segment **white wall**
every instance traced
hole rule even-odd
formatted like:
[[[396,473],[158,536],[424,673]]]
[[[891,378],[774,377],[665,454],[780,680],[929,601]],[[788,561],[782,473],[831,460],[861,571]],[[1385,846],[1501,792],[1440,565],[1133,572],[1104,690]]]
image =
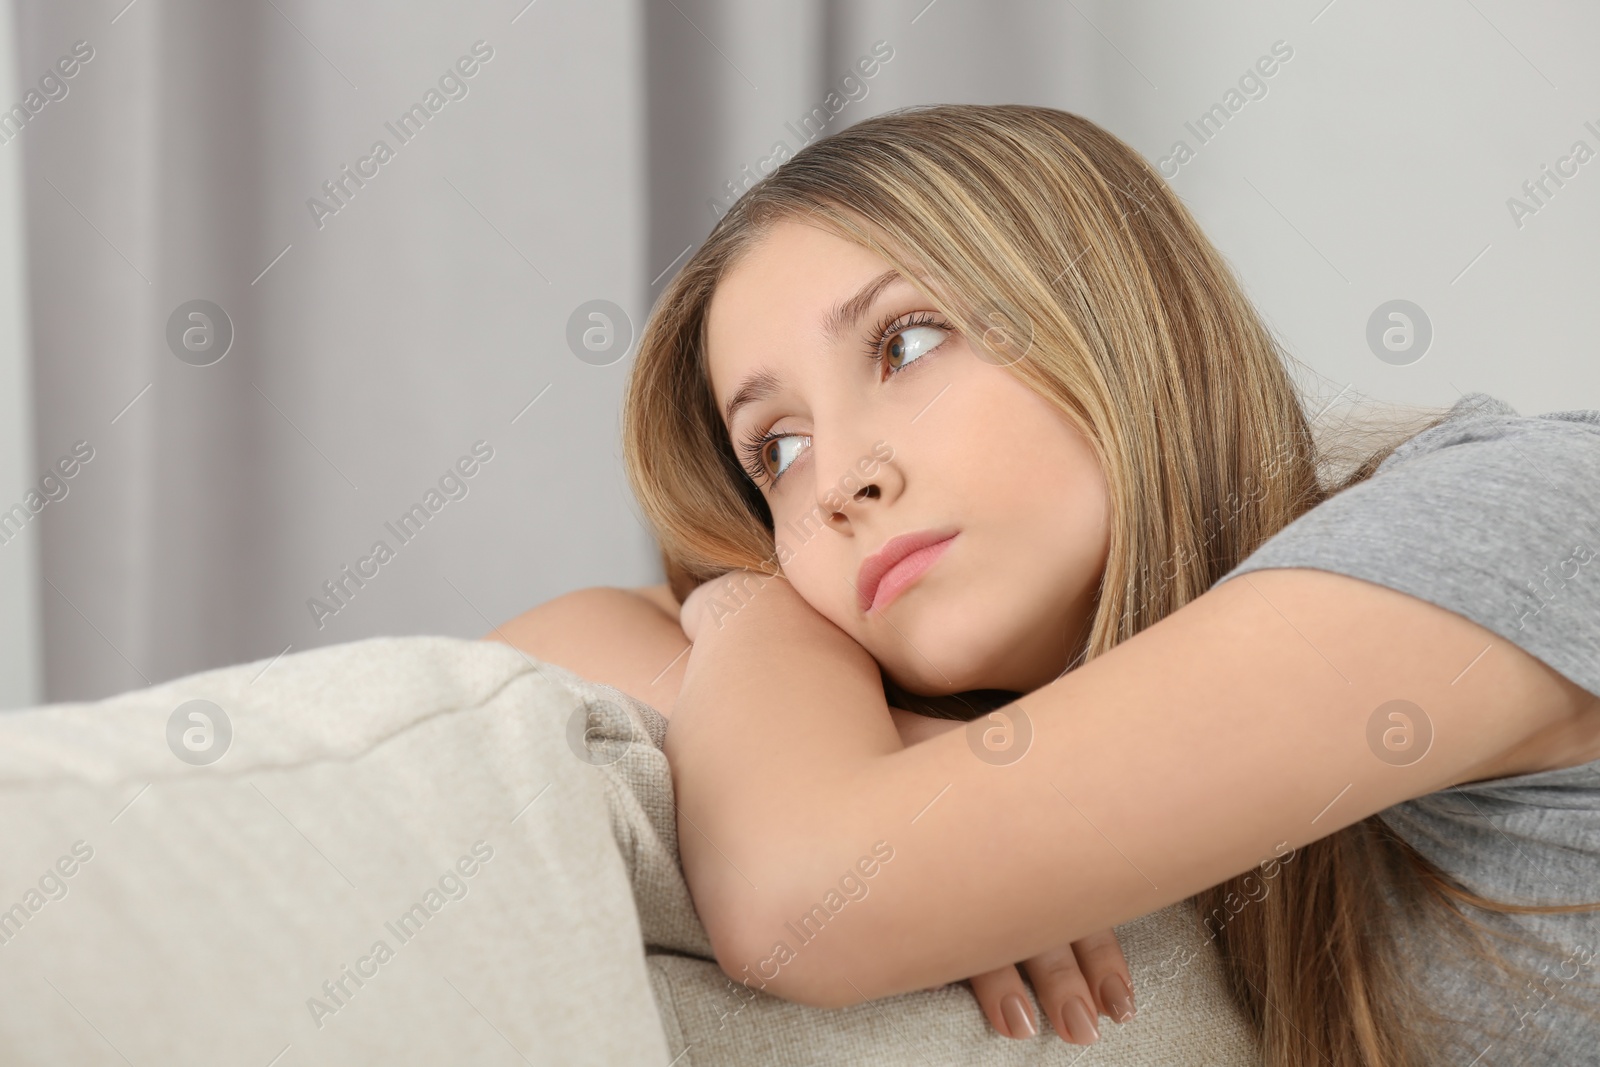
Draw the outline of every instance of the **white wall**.
[[[1428,0],[1400,5],[1368,0],[1076,0],[1071,4],[1026,0],[991,4],[868,0],[843,6],[845,52],[882,36],[898,49],[858,114],[930,102],[1036,102],[1079,112],[1108,128],[1156,163],[1182,138],[1198,151],[1169,180],[1240,275],[1248,292],[1294,356],[1308,364],[1316,390],[1403,404],[1448,405],[1463,391],[1489,391],[1525,413],[1600,405],[1600,360],[1595,357],[1600,284],[1600,154],[1518,227],[1505,203],[1580,139],[1600,153],[1600,6],[1548,0]],[[1406,366],[1380,360],[1366,343],[1367,320],[1381,303],[1410,299],[1431,319],[1434,340],[1425,355]],[[1281,39],[1294,53],[1264,83],[1267,95],[1245,102],[1208,144],[1186,129]]]
[[[1227,0],[1207,4],[1107,5],[1105,29],[1159,88],[1123,65],[1106,119],[1153,161],[1168,156],[1177,139],[1200,143],[1183,126],[1216,102],[1278,40],[1295,52],[1267,83],[1268,95],[1245,104],[1171,181],[1235,264],[1255,301],[1296,354],[1324,378],[1329,395],[1341,387],[1387,402],[1446,405],[1473,389],[1489,392],[1527,413],[1600,405],[1600,360],[1595,359],[1600,263],[1593,243],[1600,226],[1599,154],[1519,226],[1506,202],[1581,139],[1600,154],[1600,85],[1593,57],[1600,40],[1600,8],[1555,0],[1410,3],[1310,0],[1288,4]],[[1366,340],[1367,321],[1378,306],[1397,297],[1418,304],[1432,321],[1433,344],[1419,360],[1399,366],[1377,358]]]

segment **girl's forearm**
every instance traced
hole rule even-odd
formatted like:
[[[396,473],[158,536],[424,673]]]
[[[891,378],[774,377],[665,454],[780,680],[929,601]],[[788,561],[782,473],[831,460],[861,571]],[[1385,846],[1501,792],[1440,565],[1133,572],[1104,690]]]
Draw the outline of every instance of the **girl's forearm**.
[[[870,841],[838,841],[844,824],[840,802],[861,792],[847,785],[876,761],[906,747],[887,708],[877,663],[853,639],[809,607],[783,579],[771,579],[749,593],[734,611],[717,612],[698,631],[665,743],[679,811],[681,860],[698,910],[723,968],[732,974],[751,961],[740,958],[748,946],[769,942],[766,927],[789,906],[788,893],[795,878],[797,849],[807,857],[803,871],[815,863],[818,885],[830,884]]]

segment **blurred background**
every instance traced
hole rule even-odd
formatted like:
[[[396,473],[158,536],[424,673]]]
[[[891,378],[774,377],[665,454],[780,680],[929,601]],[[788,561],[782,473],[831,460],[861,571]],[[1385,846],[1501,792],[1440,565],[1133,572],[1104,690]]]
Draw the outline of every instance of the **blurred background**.
[[[1356,399],[1443,406],[1480,389],[1527,413],[1600,405],[1596,344],[1600,199],[1600,7],[1545,0],[1119,0],[589,0],[233,0],[8,0],[0,4],[0,562],[0,706],[94,698],[212,667],[388,633],[475,635],[569,589],[662,581],[659,560],[621,473],[618,408],[636,337],[660,289],[742,190],[808,141],[894,107],[938,102],[1035,103],[1077,112],[1107,127],[1155,163],[1229,260],[1284,347],[1311,370],[1329,418]]]

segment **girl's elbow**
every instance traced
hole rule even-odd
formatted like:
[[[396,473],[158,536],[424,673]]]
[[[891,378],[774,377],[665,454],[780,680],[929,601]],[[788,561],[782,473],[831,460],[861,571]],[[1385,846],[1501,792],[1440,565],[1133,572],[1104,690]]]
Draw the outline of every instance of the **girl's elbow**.
[[[782,923],[762,922],[739,929],[707,930],[718,965],[729,978],[750,988],[784,1000],[812,1007],[834,1009],[860,1004],[865,998],[845,973],[845,969],[821,944],[800,943]]]

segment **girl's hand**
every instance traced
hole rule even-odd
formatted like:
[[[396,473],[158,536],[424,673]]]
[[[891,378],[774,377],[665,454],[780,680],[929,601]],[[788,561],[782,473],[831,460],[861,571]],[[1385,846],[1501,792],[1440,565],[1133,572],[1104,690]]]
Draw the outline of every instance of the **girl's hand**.
[[[1114,933],[1108,930],[1024,961],[1038,1000],[1058,1035],[1071,1044],[1090,1045],[1099,1039],[1098,1015],[1103,1014],[1120,1023],[1132,1018],[1134,1011],[1128,967]],[[1023,1040],[1038,1033],[1018,966],[1009,965],[968,980],[982,1009],[999,1034]]]

